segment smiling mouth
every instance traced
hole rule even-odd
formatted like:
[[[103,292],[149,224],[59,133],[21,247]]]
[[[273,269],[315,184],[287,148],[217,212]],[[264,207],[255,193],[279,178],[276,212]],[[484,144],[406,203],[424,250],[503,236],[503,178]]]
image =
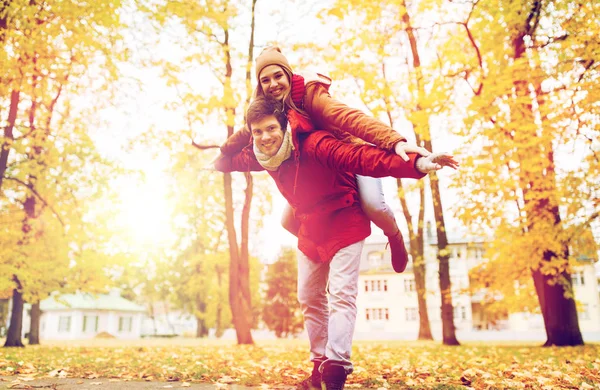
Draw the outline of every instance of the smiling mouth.
[[[271,93],[271,94],[276,95],[278,95],[282,93],[282,90],[280,89],[276,89],[278,90],[273,90]]]

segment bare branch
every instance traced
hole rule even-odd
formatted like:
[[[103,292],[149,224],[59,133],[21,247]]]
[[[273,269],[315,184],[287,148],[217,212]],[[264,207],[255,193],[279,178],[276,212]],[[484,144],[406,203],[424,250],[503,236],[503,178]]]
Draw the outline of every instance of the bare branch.
[[[196,143],[192,140],[191,145],[201,150],[205,150],[210,149],[220,148],[220,146],[218,145],[201,145]]]
[[[533,47],[538,49],[545,48],[545,47],[557,42],[566,40],[569,36],[568,34],[565,34],[557,37],[553,37],[548,40],[549,41],[545,43],[537,46],[535,44]]]
[[[33,188],[26,183],[22,181],[19,179],[11,177],[6,177],[7,180],[11,180],[16,182],[20,184],[25,187],[33,193],[44,205],[45,206],[49,208],[64,228],[65,224],[60,216],[52,206]]]
[[[577,83],[581,82],[585,74],[592,66],[595,62],[593,59],[589,59],[591,60],[588,60],[586,65],[584,66],[584,70],[580,76],[577,81]]]

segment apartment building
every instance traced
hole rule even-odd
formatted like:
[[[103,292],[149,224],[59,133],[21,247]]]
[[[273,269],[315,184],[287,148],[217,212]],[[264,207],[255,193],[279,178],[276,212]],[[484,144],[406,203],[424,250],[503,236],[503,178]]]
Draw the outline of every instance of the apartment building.
[[[414,275],[411,261],[403,274],[396,274],[391,267],[390,254],[383,241],[374,241],[365,243],[361,260],[357,306],[358,311],[355,334],[356,338],[389,338],[416,339],[419,329],[419,317]],[[485,258],[483,241],[475,241],[449,236],[449,244],[450,258],[449,262],[455,325],[458,332],[467,332],[484,330],[531,331],[543,328],[543,321],[540,314],[524,313],[514,313],[504,317],[493,316],[483,310],[480,295],[468,293],[469,281],[469,270]],[[588,261],[577,267],[572,277],[576,299],[578,303],[580,325],[582,332],[600,332],[600,300],[597,277],[593,261]],[[441,302],[438,273],[437,246],[434,239],[430,239],[425,248],[427,303],[427,308],[431,329],[434,335],[441,335],[442,324],[440,307]]]

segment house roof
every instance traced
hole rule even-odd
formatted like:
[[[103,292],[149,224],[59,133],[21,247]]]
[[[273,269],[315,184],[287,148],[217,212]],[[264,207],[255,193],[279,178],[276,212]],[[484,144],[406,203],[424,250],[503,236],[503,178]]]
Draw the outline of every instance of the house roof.
[[[117,295],[109,294],[100,294],[79,293],[75,294],[65,294],[52,296],[40,302],[40,307],[42,311],[49,311],[71,309],[94,310],[146,312],[146,308]]]

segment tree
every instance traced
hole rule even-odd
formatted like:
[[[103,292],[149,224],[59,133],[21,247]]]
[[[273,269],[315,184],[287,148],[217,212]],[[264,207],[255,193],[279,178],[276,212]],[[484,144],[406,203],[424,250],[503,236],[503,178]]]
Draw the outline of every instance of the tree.
[[[192,120],[205,125],[207,118],[214,117],[225,128],[227,137],[233,134],[237,108],[240,100],[235,88],[236,80],[234,72],[236,60],[241,59],[246,73],[245,85],[248,90],[250,84],[248,66],[253,56],[254,0],[249,11],[239,2],[219,1],[208,4],[186,4],[174,1],[165,1],[157,5],[148,6],[148,10],[154,19],[161,23],[161,28],[169,21],[174,21],[185,28],[187,34],[185,51],[192,54],[186,56],[181,63],[201,67],[211,71],[215,77],[211,80],[212,90],[205,84],[200,89],[192,87],[182,79],[184,67],[175,65],[173,61],[164,61],[164,69],[172,83],[189,90],[183,98],[184,104],[192,104],[196,109]],[[241,213],[241,239],[239,243],[234,220],[234,208],[233,181],[230,173],[223,174],[225,214],[225,222],[230,259],[229,270],[229,300],[238,343],[243,344],[253,344],[251,329],[253,321],[250,282],[250,259],[248,247],[249,221],[253,189],[253,180],[250,174],[245,175],[246,187],[244,191],[245,195]],[[247,58],[242,54],[234,40],[235,34],[239,31],[234,24],[238,14],[244,11],[248,12],[251,27]],[[193,137],[191,143],[204,150],[206,145],[200,145]]]
[[[299,303],[297,297],[297,267],[295,250],[290,248],[284,248],[276,262],[268,266],[265,282],[267,285],[266,298],[262,314],[263,321],[270,330],[274,331],[278,338],[285,337],[299,333],[303,330],[303,319]]]
[[[330,45],[329,62],[335,64],[341,77],[353,78],[358,85],[362,99],[375,116],[385,115],[391,125],[402,122],[394,119],[404,113],[414,131],[416,140],[429,150],[433,150],[430,124],[436,117],[444,115],[446,101],[453,85],[440,82],[436,76],[437,62],[421,64],[421,51],[425,49],[418,41],[418,35],[412,23],[409,8],[404,1],[376,5],[344,0],[335,2],[329,14],[341,20],[353,19],[339,28],[336,42]],[[433,200],[433,210],[436,223],[443,332],[443,342],[447,345],[458,345],[455,333],[447,244],[444,210],[442,206],[440,185],[436,172],[429,174],[429,182]],[[424,266],[422,262],[424,245],[423,224],[424,189],[420,189],[422,200],[415,228],[402,195],[401,200],[409,230],[421,321],[419,337],[431,338],[426,307]],[[435,5],[425,2],[419,5],[424,15]],[[409,96],[404,103],[400,98],[403,94]],[[399,195],[405,191],[399,185]],[[398,64],[400,58],[407,63]],[[360,57],[349,53],[361,53]],[[406,50],[410,52],[410,56],[405,55]],[[360,36],[360,41],[354,38]]]
[[[0,154],[0,202],[8,206],[8,212],[1,217],[13,223],[3,228],[2,245],[7,244],[0,266],[12,283],[14,301],[9,332],[5,346],[23,346],[20,337],[23,299],[31,299],[35,305],[47,291],[61,286],[65,270],[69,268],[69,260],[66,255],[69,243],[65,236],[77,223],[81,209],[76,203],[84,182],[76,182],[84,176],[93,182],[98,158],[83,127],[72,126],[72,109],[66,96],[75,94],[93,62],[93,53],[109,52],[111,44],[118,39],[114,29],[120,25],[115,10],[120,4],[115,1],[94,2],[82,8],[77,5],[59,2],[51,5],[34,1],[11,1],[0,4],[0,39],[3,43],[0,98],[0,105],[8,110]],[[96,76],[114,76],[114,59],[120,58],[115,50],[103,65],[106,73]],[[84,161],[90,166],[87,172],[78,171]],[[85,16],[84,22],[78,12]]]
[[[475,271],[480,281],[487,281],[489,296],[500,295],[513,304],[511,311],[524,309],[517,304],[523,296],[532,297],[534,290],[543,317],[547,336],[546,345],[579,345],[583,343],[579,327],[570,274],[574,262],[573,241],[598,218],[597,200],[598,183],[599,160],[592,139],[597,139],[598,101],[598,63],[593,59],[599,45],[587,37],[599,29],[592,21],[593,5],[571,1],[546,3],[538,1],[514,2],[508,7],[498,8],[499,2],[483,1],[469,5],[466,27],[470,32],[471,52],[477,53],[477,59],[462,65],[469,83],[480,82],[480,88],[474,88],[469,118],[462,133],[473,147],[456,186],[470,189],[461,191],[460,217],[473,227],[494,232],[494,238],[488,247],[489,260]],[[515,280],[514,284],[503,286],[506,280]],[[527,310],[534,311],[530,299]],[[598,247],[591,239],[588,245]],[[578,164],[566,164],[570,159]]]

